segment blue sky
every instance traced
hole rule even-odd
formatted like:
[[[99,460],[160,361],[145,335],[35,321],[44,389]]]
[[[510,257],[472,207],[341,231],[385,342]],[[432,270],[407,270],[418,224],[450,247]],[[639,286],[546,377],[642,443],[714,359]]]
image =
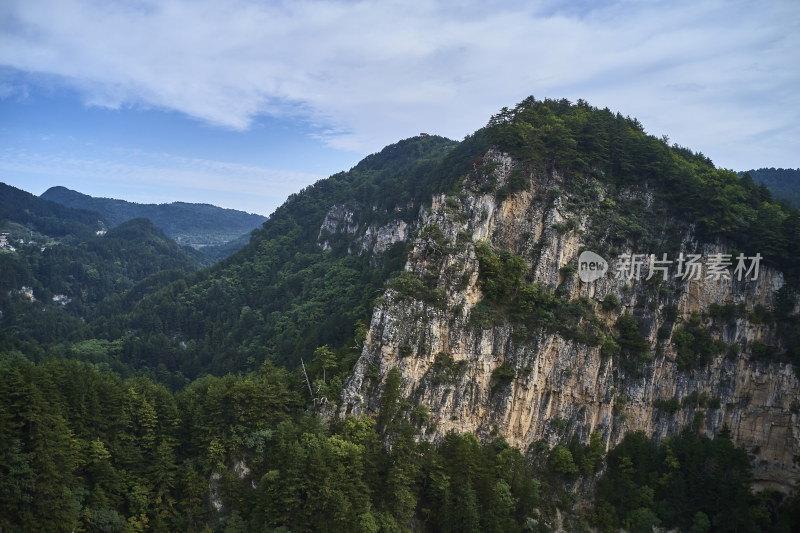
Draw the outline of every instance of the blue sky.
[[[648,132],[702,152],[723,168],[800,167],[800,4],[796,0],[765,2],[655,0],[578,2],[397,1],[116,0],[6,0],[0,4],[0,180],[39,195],[52,185],[63,185],[88,194],[152,203],[175,201],[206,202],[268,215],[290,194],[332,173],[349,169],[364,156],[401,139],[424,132],[460,139],[485,124],[492,114],[529,96],[585,100],[640,119]]]

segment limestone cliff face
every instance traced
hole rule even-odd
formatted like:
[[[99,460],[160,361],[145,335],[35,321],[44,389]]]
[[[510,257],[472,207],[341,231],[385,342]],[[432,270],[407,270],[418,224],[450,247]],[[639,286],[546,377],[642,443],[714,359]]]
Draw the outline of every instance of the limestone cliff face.
[[[755,454],[754,471],[758,484],[790,491],[800,472],[796,459],[800,452],[800,383],[791,365],[753,361],[753,346],[781,346],[773,325],[752,318],[754,310],[774,308],[783,274],[761,264],[758,279],[669,279],[659,284],[647,279],[646,266],[639,280],[615,277],[613,270],[599,280],[583,283],[573,269],[582,248],[596,249],[613,237],[594,216],[606,201],[607,190],[598,182],[585,182],[595,203],[590,207],[578,205],[561,188],[561,176],[526,173],[525,186],[509,191],[510,177],[526,170],[504,154],[490,151],[463,181],[457,194],[433,198],[432,207],[422,213],[405,269],[434,286],[440,299],[418,299],[389,289],[375,309],[362,354],[343,392],[343,412],[376,413],[383,380],[393,366],[401,372],[405,394],[428,406],[437,428],[434,439],[451,430],[486,436],[496,430],[521,449],[542,438],[553,444],[567,432],[587,441],[591,432],[601,432],[608,447],[616,444],[629,432],[639,430],[661,439],[694,423],[702,434],[713,436],[727,425],[735,441]],[[534,280],[572,298],[586,297],[610,332],[619,316],[626,312],[635,316],[654,356],[632,372],[619,355],[603,356],[600,347],[572,341],[546,328],[531,333],[509,318],[488,324],[473,319],[482,296],[475,245],[479,240],[524,258]],[[745,311],[724,321],[702,318],[711,336],[739,349],[724,350],[696,369],[679,371],[673,339],[677,326],[694,312],[705,313],[712,304],[742,304]],[[699,243],[691,224],[674,221],[656,221],[678,238],[680,252],[709,256],[729,252],[724,243]],[[322,230],[354,232],[345,209],[333,208]],[[437,353],[449,355],[456,369],[444,379],[435,373]],[[625,192],[646,210],[654,200],[646,188]],[[613,250],[620,254],[661,253],[661,249],[639,250],[635,241]],[[503,364],[515,371],[512,379],[498,382],[492,373]],[[621,301],[618,306],[601,305],[611,294]],[[663,408],[666,400],[672,400],[672,409]]]
[[[354,209],[338,204],[330,209],[323,222],[318,237],[318,244],[324,250],[331,250],[330,236],[336,234],[346,234],[355,237],[353,243],[349,249],[349,253],[358,253],[365,251],[374,254],[378,254],[384,252],[394,243],[407,241],[409,234],[409,225],[403,220],[398,218],[380,226],[372,223],[363,228],[356,221],[356,214]]]

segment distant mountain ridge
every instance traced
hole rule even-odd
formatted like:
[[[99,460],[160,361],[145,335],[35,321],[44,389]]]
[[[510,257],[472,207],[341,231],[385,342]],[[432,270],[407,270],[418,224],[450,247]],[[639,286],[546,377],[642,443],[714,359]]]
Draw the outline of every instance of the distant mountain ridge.
[[[0,183],[0,227],[9,222],[20,224],[29,231],[33,231],[53,237],[64,237],[83,238],[89,235],[93,235],[96,231],[106,229],[106,221],[99,217],[97,212],[78,208],[73,208],[41,199],[30,193],[4,183]]]
[[[741,177],[745,174],[749,174],[752,179],[755,183],[765,185],[770,191],[774,198],[785,200],[794,206],[800,208],[800,169],[768,168],[759,168],[737,173]]]
[[[82,328],[86,319],[124,312],[144,296],[166,284],[212,263],[208,257],[187,246],[180,246],[149,220],[141,218],[133,219],[109,229],[107,223],[98,212],[67,207],[0,182],[0,293],[0,329],[15,331],[16,337],[25,341],[48,342],[68,336]]]
[[[39,197],[70,207],[95,211],[101,214],[111,227],[135,218],[146,218],[150,220],[168,236],[181,244],[193,246],[214,259],[219,259],[222,246],[250,234],[252,230],[261,226],[268,218],[263,216],[206,204],[175,202],[168,204],[140,204],[118,199],[93,197],[61,186],[55,186],[46,191]],[[250,239],[244,239],[244,244]]]

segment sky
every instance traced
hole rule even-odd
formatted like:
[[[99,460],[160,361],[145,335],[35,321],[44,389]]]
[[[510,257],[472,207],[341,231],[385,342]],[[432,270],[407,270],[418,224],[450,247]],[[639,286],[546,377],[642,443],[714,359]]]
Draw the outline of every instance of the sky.
[[[201,202],[268,215],[291,194],[320,179],[349,168],[386,145],[425,132],[460,140],[486,124],[503,106],[511,107],[526,97],[583,99],[595,106],[638,118],[647,132],[706,154],[722,169],[800,168],[800,3],[796,0],[759,2],[694,0],[460,1],[153,0],[1,0],[0,5],[0,181],[39,195],[51,186],[65,186],[87,194],[146,203]]]

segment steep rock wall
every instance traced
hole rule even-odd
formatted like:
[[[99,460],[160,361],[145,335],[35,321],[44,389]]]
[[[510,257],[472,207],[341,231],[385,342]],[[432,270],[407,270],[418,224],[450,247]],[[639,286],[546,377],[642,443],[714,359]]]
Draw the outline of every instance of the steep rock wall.
[[[504,154],[490,152],[464,181],[458,195],[434,197],[431,209],[423,212],[405,269],[432,285],[446,296],[437,300],[411,297],[389,289],[375,309],[363,352],[343,392],[343,412],[377,413],[382,381],[393,366],[400,370],[405,394],[430,407],[436,440],[450,430],[486,436],[497,431],[523,450],[532,442],[543,439],[554,445],[567,432],[587,442],[591,432],[599,431],[610,448],[628,432],[640,430],[657,439],[676,434],[692,423],[703,435],[714,436],[727,425],[735,442],[746,447],[755,456],[754,471],[757,484],[790,492],[800,472],[796,458],[800,453],[800,384],[791,365],[752,361],[751,348],[756,340],[763,346],[780,346],[773,326],[741,315],[723,322],[702,318],[713,337],[740,348],[739,353],[719,353],[694,370],[679,370],[672,338],[677,322],[714,305],[739,304],[749,313],[761,306],[768,311],[776,305],[776,293],[784,284],[781,273],[762,265],[757,280],[706,279],[694,280],[671,279],[663,283],[607,276],[590,283],[581,282],[573,267],[581,249],[601,247],[608,232],[591,217],[605,200],[606,190],[596,182],[584,184],[593,188],[597,204],[590,209],[576,204],[559,188],[563,181],[556,173],[542,175],[529,172],[523,189],[508,193],[509,177],[525,170]],[[546,328],[529,333],[511,319],[488,324],[476,322],[472,315],[482,298],[475,244],[480,240],[524,258],[534,280],[572,298],[587,297],[597,315],[610,329],[623,312],[635,315],[655,357],[632,370],[619,355],[603,357],[600,346],[580,344]],[[679,252],[702,254],[727,253],[724,243],[699,243],[691,225],[679,221],[663,222],[679,235]],[[437,354],[444,354],[457,364],[457,371],[445,379],[436,375]],[[645,187],[626,193],[648,209],[654,200]],[[514,371],[513,380],[497,382],[492,373],[504,363]],[[671,399],[684,402],[681,408],[668,410],[655,404]],[[636,250],[630,241],[619,253],[658,253],[662,250]],[[612,293],[621,301],[617,308],[601,304]],[[678,319],[667,317],[667,306],[677,309]]]
[[[405,221],[399,218],[392,220],[385,224],[380,226],[374,223],[367,225],[359,225],[356,221],[356,214],[354,209],[337,203],[328,212],[321,226],[317,241],[322,250],[332,250],[330,236],[336,234],[346,234],[354,239],[348,251],[354,253],[368,252],[374,255],[384,252],[393,244],[406,241],[409,237],[411,228]]]

